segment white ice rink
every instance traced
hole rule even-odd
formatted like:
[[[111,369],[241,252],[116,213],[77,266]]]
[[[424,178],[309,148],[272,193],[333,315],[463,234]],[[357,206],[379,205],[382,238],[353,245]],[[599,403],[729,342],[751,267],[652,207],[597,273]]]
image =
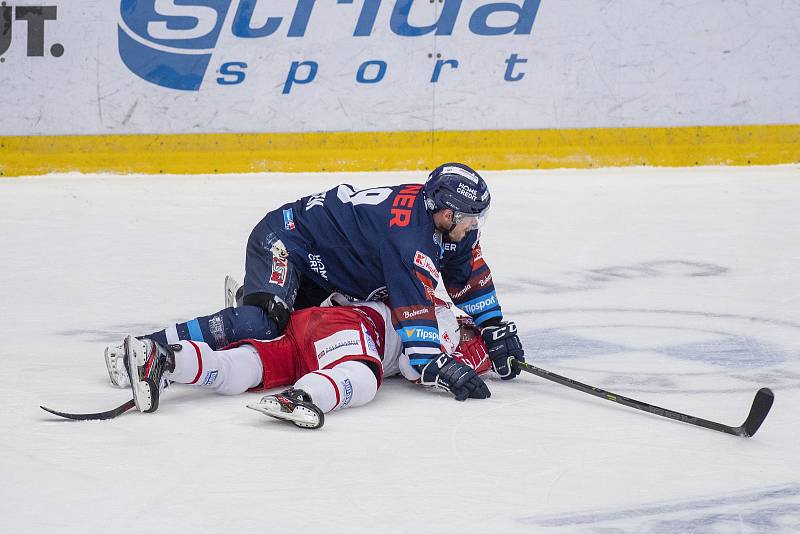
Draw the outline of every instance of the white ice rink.
[[[97,411],[117,406],[130,396],[109,386],[102,355],[104,344],[221,309],[225,273],[242,278],[245,242],[251,228],[270,208],[342,182],[363,186],[424,180],[424,173],[178,177],[57,177],[0,179],[0,533],[245,533],[410,532],[433,533],[800,532],[800,166],[759,168],[648,169],[487,173],[494,204],[482,241],[507,318],[517,321],[529,360],[543,368],[652,404],[733,425],[742,424],[758,387],[775,390],[775,407],[755,437],[744,439],[672,421],[599,399],[527,374],[512,382],[489,379],[492,398],[461,403],[398,379],[388,380],[370,405],[329,415],[321,431],[304,431],[244,408],[261,394],[219,398],[185,385],[168,389],[156,414],[128,413],[113,421],[80,423],[58,419],[38,409],[40,404],[69,411]]]

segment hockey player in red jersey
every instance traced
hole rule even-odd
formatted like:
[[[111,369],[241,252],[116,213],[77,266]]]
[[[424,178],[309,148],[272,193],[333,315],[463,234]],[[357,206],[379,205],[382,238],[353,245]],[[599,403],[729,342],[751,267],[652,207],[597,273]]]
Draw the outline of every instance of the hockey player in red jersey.
[[[416,371],[402,351],[402,340],[392,326],[389,306],[381,303],[352,303],[334,294],[324,307],[305,309],[293,314],[284,335],[270,341],[246,340],[215,351],[207,343],[184,340],[166,347],[150,339],[139,339],[129,336],[124,343],[124,357],[117,359],[119,369],[113,371],[128,375],[114,377],[118,383],[130,377],[137,407],[142,411],[151,412],[157,410],[161,392],[167,382],[193,384],[221,394],[239,394],[248,390],[292,386],[281,393],[264,396],[259,402],[248,407],[306,428],[320,428],[324,421],[324,414],[334,410],[364,405],[373,399],[384,377],[400,374],[413,381],[429,386],[436,386],[451,392],[460,400],[479,394],[489,396],[488,388],[476,376],[492,369],[492,362],[479,330],[469,318],[457,319],[444,302],[435,309],[442,336],[443,366],[427,376]],[[510,353],[523,355],[520,347]],[[504,358],[513,358],[504,350]],[[454,359],[458,364],[447,367]],[[517,339],[511,333],[507,339]],[[476,392],[477,387],[487,391]]]

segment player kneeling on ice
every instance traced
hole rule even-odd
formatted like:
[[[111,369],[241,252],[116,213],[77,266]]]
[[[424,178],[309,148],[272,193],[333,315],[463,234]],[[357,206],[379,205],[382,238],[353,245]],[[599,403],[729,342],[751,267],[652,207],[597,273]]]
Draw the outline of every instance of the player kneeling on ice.
[[[433,310],[435,290],[440,281],[455,305],[468,314],[481,329],[487,343],[506,345],[502,340],[507,328],[490,269],[484,258],[479,238],[490,208],[491,197],[487,183],[479,173],[463,163],[450,162],[433,169],[424,182],[372,188],[358,191],[346,184],[298,200],[269,212],[254,228],[248,240],[245,261],[245,277],[238,308],[229,304],[219,312],[178,323],[146,336],[165,346],[183,340],[207,343],[211,349],[220,349],[243,339],[273,339],[283,334],[292,312],[320,305],[331,293],[339,293],[359,301],[385,301],[391,305],[393,328],[402,338],[403,350],[417,373],[439,357],[439,334]],[[519,369],[508,366],[497,371],[507,380],[519,374]]]
[[[311,308],[293,313],[284,335],[271,341],[243,340],[220,350],[213,350],[207,343],[185,340],[166,347],[150,339],[127,338],[120,349],[110,346],[111,358],[107,357],[111,379],[116,385],[127,386],[130,378],[137,409],[151,413],[158,408],[161,391],[170,382],[197,385],[221,394],[232,395],[255,389],[293,386],[278,394],[266,395],[258,402],[247,407],[306,428],[320,428],[324,422],[324,414],[339,409],[364,405],[373,399],[384,377],[399,374],[422,385],[438,387],[452,393],[457,400],[490,397],[489,389],[478,375],[490,370],[509,375],[514,358],[523,359],[523,352],[513,323],[508,323],[486,343],[470,318],[457,319],[446,305],[436,306],[435,315],[441,334],[442,353],[419,370],[403,352],[403,341],[392,326],[390,308],[382,303],[351,303],[339,295],[333,295],[327,303],[339,305]]]

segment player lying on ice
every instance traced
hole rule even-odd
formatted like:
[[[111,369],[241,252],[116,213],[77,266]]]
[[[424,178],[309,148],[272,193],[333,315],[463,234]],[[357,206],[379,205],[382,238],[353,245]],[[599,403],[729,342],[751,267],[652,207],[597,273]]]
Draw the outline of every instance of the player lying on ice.
[[[109,346],[109,374],[114,385],[132,388],[137,409],[151,413],[158,408],[161,393],[169,382],[192,384],[219,394],[234,395],[253,389],[293,386],[281,393],[264,396],[259,403],[247,406],[276,418],[290,421],[303,428],[320,428],[324,422],[324,414],[334,410],[364,405],[373,399],[384,377],[401,374],[408,379],[426,386],[435,386],[451,392],[457,400],[490,397],[490,391],[478,375],[492,369],[505,379],[514,378],[520,371],[511,365],[511,358],[522,359],[523,352],[512,322],[497,330],[487,349],[480,332],[471,319],[463,317],[458,320],[446,304],[440,301],[435,309],[441,336],[441,356],[418,372],[403,351],[402,339],[392,326],[390,308],[383,303],[369,302],[354,303],[335,293],[320,307],[293,312],[284,336],[268,341],[250,340],[239,341],[224,349],[214,350],[205,342],[186,340],[166,346],[147,338],[127,337],[121,348]]]

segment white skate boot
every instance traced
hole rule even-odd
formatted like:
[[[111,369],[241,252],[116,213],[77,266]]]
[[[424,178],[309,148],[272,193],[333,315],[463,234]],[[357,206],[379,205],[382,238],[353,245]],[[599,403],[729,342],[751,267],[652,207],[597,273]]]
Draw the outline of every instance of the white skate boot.
[[[280,393],[264,396],[258,403],[246,405],[247,407],[278,419],[289,421],[302,428],[315,429],[321,428],[324,423],[324,413],[312,401],[311,397],[302,390],[290,388]]]
[[[149,413],[158,410],[160,395],[169,382],[163,376],[165,372],[172,372],[175,368],[175,358],[173,350],[181,345],[172,345],[168,347],[164,347],[149,338],[140,340],[132,336],[128,336],[124,342],[125,355],[124,360],[131,383],[135,404],[140,411]]]
[[[105,350],[105,360],[110,380],[113,386],[124,389],[130,387],[130,380],[124,362],[124,356],[125,352],[124,343],[108,345]]]
[[[242,292],[243,286],[230,276],[228,274],[225,279],[225,308],[234,307],[242,307]]]

